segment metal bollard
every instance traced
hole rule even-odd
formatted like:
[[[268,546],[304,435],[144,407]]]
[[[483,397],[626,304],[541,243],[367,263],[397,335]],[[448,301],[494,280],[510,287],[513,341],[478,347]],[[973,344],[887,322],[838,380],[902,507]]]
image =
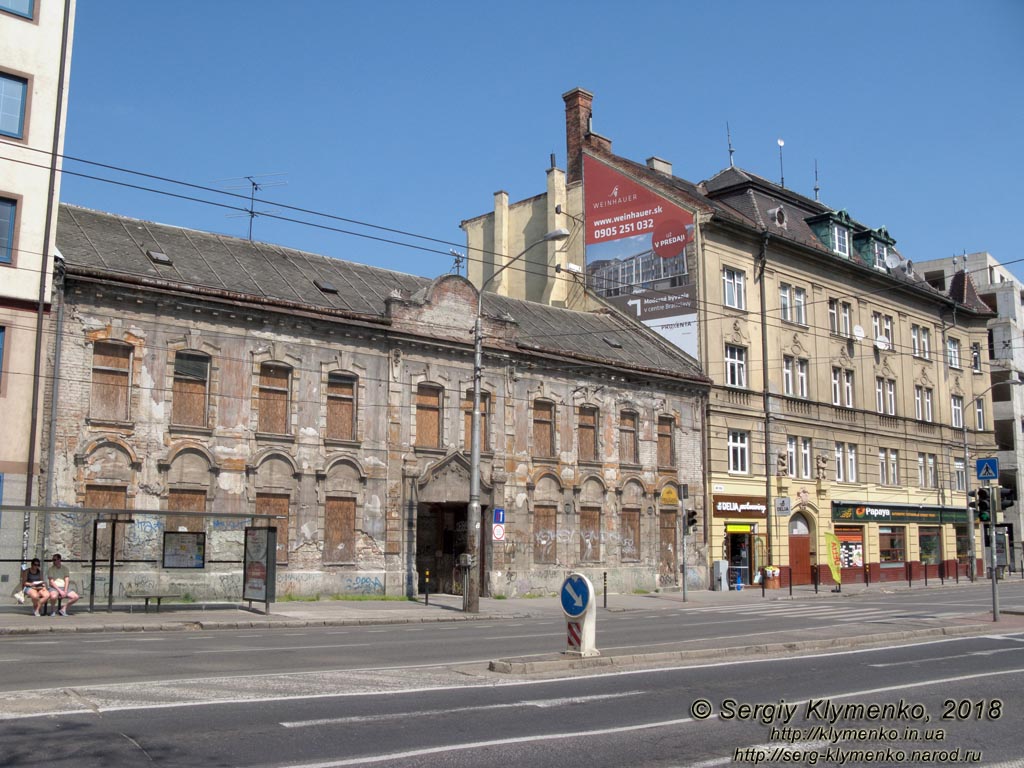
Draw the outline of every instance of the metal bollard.
[[[429,596],[430,576],[430,572],[428,568],[425,572],[425,605],[429,606]]]
[[[607,609],[608,585],[607,578],[607,571],[603,571],[603,605],[604,609]]]

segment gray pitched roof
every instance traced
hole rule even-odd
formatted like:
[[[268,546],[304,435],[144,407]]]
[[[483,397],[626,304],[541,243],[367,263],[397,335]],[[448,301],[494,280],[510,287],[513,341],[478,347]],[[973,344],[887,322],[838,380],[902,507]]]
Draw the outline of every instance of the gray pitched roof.
[[[407,298],[428,287],[433,280],[274,245],[124,217],[61,203],[56,237],[70,276],[97,276],[208,294],[223,294],[234,299],[276,302],[336,316],[340,314],[372,322],[387,323],[386,300],[395,294]],[[695,360],[637,323],[614,312],[578,312],[486,293],[483,304],[483,313],[497,317],[508,314],[518,323],[517,342],[522,350],[629,368],[702,383],[707,383]],[[146,254],[153,249],[168,256],[170,264],[156,263]],[[323,292],[313,281],[328,281],[338,292]]]

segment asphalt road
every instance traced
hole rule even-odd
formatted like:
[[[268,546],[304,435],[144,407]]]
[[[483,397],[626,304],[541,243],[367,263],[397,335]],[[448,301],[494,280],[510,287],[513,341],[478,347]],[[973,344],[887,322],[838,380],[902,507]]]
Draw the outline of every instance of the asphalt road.
[[[565,621],[554,616],[549,619],[504,620],[448,623],[193,632],[14,635],[0,638],[0,693],[115,683],[149,683],[190,678],[284,674],[470,663],[505,657],[541,656],[565,650]],[[898,623],[899,627],[930,626],[939,620],[967,614],[980,614],[991,608],[991,595],[983,585],[955,590],[941,590],[759,602],[733,605],[696,606],[659,600],[653,610],[599,611],[598,646],[604,654],[651,652],[706,647],[710,644],[765,642],[792,636],[795,629],[805,629],[807,639],[825,627],[850,627],[851,634],[880,633]],[[1003,588],[1003,606],[1024,608],[1024,584],[1015,583]],[[46,663],[34,662],[42,655]]]
[[[416,671],[407,671],[404,688],[380,693],[352,691],[338,696],[328,679],[321,694],[268,698],[170,706],[151,701],[132,703],[132,698],[154,698],[154,692],[123,685],[121,704],[88,712],[0,721],[1,763],[6,766],[302,766],[306,768],[354,765],[423,766],[577,766],[591,768],[629,766],[810,765],[847,765],[928,765],[936,762],[999,765],[1019,758],[1024,707],[1024,637],[1020,633],[950,640],[843,653],[516,682],[464,671],[452,676],[445,687],[424,687]],[[843,709],[854,704],[890,707],[888,711]],[[770,705],[744,711],[743,705]]]

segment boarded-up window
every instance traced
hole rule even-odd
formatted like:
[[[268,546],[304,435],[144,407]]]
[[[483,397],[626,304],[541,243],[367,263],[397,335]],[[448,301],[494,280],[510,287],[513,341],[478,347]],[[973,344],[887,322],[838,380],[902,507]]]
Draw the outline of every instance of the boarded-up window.
[[[534,542],[534,563],[556,563],[556,544],[557,540],[556,517],[557,508],[553,505],[539,505],[535,507],[533,518],[534,526],[533,532]]]
[[[598,412],[597,408],[590,406],[582,406],[579,410],[578,437],[579,445],[579,461],[597,461],[597,432]]]
[[[580,562],[592,562],[599,561],[601,557],[601,512],[599,507],[582,507],[580,511]]]
[[[177,352],[174,359],[174,375],[172,399],[172,423],[176,425],[194,426],[207,427],[207,399],[210,364],[209,356],[190,352]]]
[[[621,512],[621,561],[636,561],[640,559],[640,510],[636,508],[627,508]]]
[[[206,511],[206,492],[202,490],[171,489],[168,494],[167,507],[167,512],[196,512],[201,513]],[[168,514],[165,520],[165,530],[173,532],[181,531],[200,532],[205,531],[205,519],[201,517]]]
[[[127,489],[122,486],[111,486],[87,485],[84,502],[84,506],[89,509],[125,510],[127,506]],[[105,524],[101,522],[104,527],[97,529],[96,548],[97,560],[104,561],[109,559],[111,550],[111,535],[112,523],[108,520]],[[124,550],[124,528],[126,524],[118,523],[117,530],[115,552],[115,557],[122,557]],[[119,516],[127,519],[128,515]]]
[[[441,422],[442,392],[440,388],[434,385],[420,384],[417,389],[416,408],[416,446],[421,447],[437,448],[441,446]]]
[[[638,464],[638,439],[637,426],[638,418],[636,413],[631,411],[623,411],[620,415],[620,462],[624,464]]]
[[[533,406],[533,453],[535,457],[553,457],[555,453],[554,436],[554,427],[555,407],[553,402],[541,400],[535,400]]]
[[[94,347],[93,359],[91,417],[95,419],[119,421],[127,421],[129,417],[129,397],[132,348],[124,344],[97,341]]]
[[[254,523],[259,526],[276,527],[277,531],[277,555],[276,562],[280,565],[287,565],[289,548],[288,543],[290,516],[290,497],[286,494],[257,494],[255,511],[257,515],[269,515],[282,516],[284,519],[260,519]]]
[[[331,439],[346,440],[356,440],[356,389],[357,381],[355,377],[340,373],[330,373],[328,377],[327,394],[327,412],[326,437]]]
[[[481,391],[480,396],[480,437],[481,451],[486,452],[490,451],[488,434],[489,408],[489,393]],[[467,391],[463,400],[464,423],[465,429],[465,446],[467,450],[471,450],[472,430],[473,390]]]
[[[354,498],[326,498],[323,562],[333,563],[342,562],[351,563],[356,561],[355,544],[355,515],[356,503]]]
[[[289,434],[290,381],[291,369],[287,366],[274,363],[264,363],[260,368],[259,400],[258,405],[258,431],[271,434]]]
[[[674,467],[675,463],[674,442],[674,419],[671,417],[661,416],[658,420],[658,467]]]

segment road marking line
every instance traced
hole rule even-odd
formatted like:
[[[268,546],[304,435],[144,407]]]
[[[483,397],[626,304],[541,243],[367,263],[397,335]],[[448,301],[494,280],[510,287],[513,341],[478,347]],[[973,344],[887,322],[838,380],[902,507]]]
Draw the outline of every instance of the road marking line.
[[[282,648],[277,647],[255,648],[213,649],[195,652],[196,655],[201,654],[232,653],[275,652],[291,652],[299,650],[326,649],[333,649],[370,646],[377,643],[358,643],[356,644],[338,644],[307,646],[290,646]]]
[[[644,691],[636,690],[617,693],[549,699],[531,700],[489,705],[460,707],[423,711],[391,713],[375,715],[319,719],[314,720],[282,722],[278,724],[286,728],[295,728],[370,722],[397,719],[406,720],[423,716],[442,715],[466,711],[477,712],[485,710],[508,709],[523,707],[549,708],[577,704],[584,704],[594,701],[614,699],[645,694]]]

